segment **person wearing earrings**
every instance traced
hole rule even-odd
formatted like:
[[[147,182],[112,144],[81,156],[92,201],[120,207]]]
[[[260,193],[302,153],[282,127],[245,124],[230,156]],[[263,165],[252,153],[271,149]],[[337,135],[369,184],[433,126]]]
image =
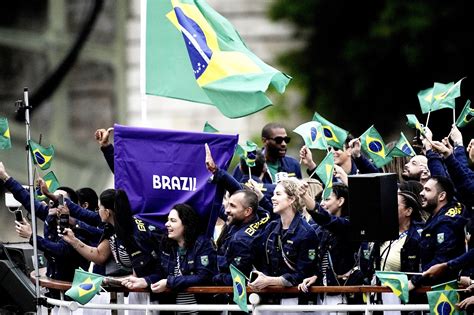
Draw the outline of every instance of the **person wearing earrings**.
[[[309,225],[301,214],[302,208],[302,202],[299,194],[301,183],[298,179],[290,178],[279,182],[276,187],[272,199],[273,211],[280,218],[269,223],[258,239],[256,248],[255,261],[258,277],[249,284],[252,290],[259,291],[269,286],[295,286],[302,282],[305,278],[313,275],[317,267],[317,255],[318,241],[314,229]],[[288,305],[298,304],[298,295],[284,294],[264,295],[264,303]]]

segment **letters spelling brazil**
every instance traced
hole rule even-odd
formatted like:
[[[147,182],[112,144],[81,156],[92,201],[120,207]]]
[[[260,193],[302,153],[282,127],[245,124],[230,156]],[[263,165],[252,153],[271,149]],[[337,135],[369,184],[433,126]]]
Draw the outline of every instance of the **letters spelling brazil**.
[[[197,183],[196,177],[185,177],[171,176],[173,177],[165,176],[153,175],[153,189],[174,190],[192,191],[196,191],[196,181]]]

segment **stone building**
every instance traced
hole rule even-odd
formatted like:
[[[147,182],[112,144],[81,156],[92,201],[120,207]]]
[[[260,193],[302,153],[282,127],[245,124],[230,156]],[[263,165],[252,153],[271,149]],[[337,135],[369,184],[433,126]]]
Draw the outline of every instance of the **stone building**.
[[[113,178],[93,137],[94,131],[98,128],[119,124],[183,130],[201,130],[206,120],[225,133],[239,133],[242,140],[258,135],[262,125],[267,119],[269,109],[248,117],[232,120],[225,117],[214,107],[158,97],[147,97],[147,121],[142,121],[139,66],[140,48],[140,0],[105,0],[97,22],[71,70],[57,88],[31,115],[32,139],[38,141],[41,135],[43,145],[54,144],[56,153],[52,168],[61,184],[75,188],[90,186],[99,192],[113,185]],[[31,98],[68,53],[94,6],[94,1],[74,0],[7,0],[0,3],[0,116],[9,117],[13,149],[0,152],[0,161],[4,162],[10,174],[25,184],[27,180],[25,142],[25,124],[20,121],[15,121],[14,102],[22,97],[23,86],[29,87]],[[267,10],[272,0],[210,0],[209,4],[233,23],[250,49],[266,62],[276,66],[276,57],[282,52],[299,44],[288,25],[271,22],[267,17]],[[285,106],[294,106],[299,98],[290,90],[284,97]],[[14,224],[10,224],[5,228],[0,228],[0,239],[11,238]],[[13,214],[0,210],[0,222],[13,222]],[[0,208],[4,208],[3,191],[0,185]],[[284,98],[273,97],[277,104]],[[39,175],[47,173],[38,170]]]

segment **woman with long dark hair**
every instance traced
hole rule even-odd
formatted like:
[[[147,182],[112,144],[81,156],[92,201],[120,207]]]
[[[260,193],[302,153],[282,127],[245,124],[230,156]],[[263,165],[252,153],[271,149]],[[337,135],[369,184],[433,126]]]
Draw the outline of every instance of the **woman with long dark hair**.
[[[198,296],[180,291],[188,287],[193,286],[210,284],[213,276],[217,271],[216,252],[210,239],[201,234],[200,228],[199,217],[192,207],[186,204],[178,204],[173,207],[168,216],[168,220],[165,225],[167,230],[167,237],[163,238],[161,245],[161,266],[155,275],[159,280],[153,283],[149,283],[146,279],[133,276],[131,276],[122,281],[122,285],[130,289],[145,288],[149,287],[153,293],[160,293],[170,288],[175,294],[172,299],[171,303],[182,304],[196,304],[198,301]],[[180,314],[193,314],[197,312],[180,312]]]
[[[345,184],[339,183],[334,183],[332,187],[332,191],[328,198],[322,200],[319,206],[309,212],[316,225],[316,231],[320,244],[317,257],[320,268],[316,275],[306,279],[297,286],[302,292],[307,292],[309,286],[316,282],[317,285],[330,286],[346,285],[348,281],[352,281],[354,277],[353,273],[356,262],[354,257],[360,244],[351,240],[348,231],[350,224],[349,220],[348,199],[348,188]],[[347,297],[342,294],[321,294],[319,304],[326,305],[347,304]],[[345,314],[345,312],[337,312],[337,314]],[[330,314],[327,312],[321,312],[321,314]]]

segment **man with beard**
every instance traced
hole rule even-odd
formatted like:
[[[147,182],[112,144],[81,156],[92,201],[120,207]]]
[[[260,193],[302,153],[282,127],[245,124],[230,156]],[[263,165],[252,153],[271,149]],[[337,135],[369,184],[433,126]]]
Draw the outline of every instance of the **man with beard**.
[[[423,177],[424,179],[425,177],[425,173],[429,172],[427,164],[428,162],[427,158],[423,155],[416,155],[410,159],[408,163],[405,164],[402,176],[404,180],[412,180],[421,181]],[[424,184],[423,181],[422,184]]]
[[[213,283],[220,285],[232,285],[232,279],[229,268],[231,263],[244,274],[249,277],[252,268],[253,258],[252,254],[255,239],[259,232],[268,221],[269,217],[267,216],[259,220],[257,215],[258,203],[258,196],[252,191],[245,189],[238,190],[231,195],[226,206],[225,212],[227,217],[228,230],[218,250],[218,267],[219,273],[213,277]]]
[[[446,262],[463,254],[465,249],[465,242],[464,227],[467,221],[464,217],[464,206],[454,200],[454,186],[448,178],[439,176],[434,176],[428,180],[420,194],[423,209],[427,211],[431,214],[422,232],[420,242],[420,252],[422,271],[427,271],[430,267],[439,263]],[[446,282],[457,278],[457,272],[453,271],[449,271],[437,278],[430,278],[418,276],[413,276],[408,287],[412,288],[423,284],[429,285]]]
[[[292,157],[286,155],[287,149],[287,145],[291,139],[288,135],[283,125],[276,123],[267,123],[262,130],[261,137],[263,144],[263,150],[267,167],[267,172],[262,178],[263,183],[276,183],[276,173],[282,172],[286,172],[290,177],[294,176],[300,179],[302,178],[300,165],[298,161]],[[239,166],[234,169],[233,176],[237,181],[241,181],[242,171]]]

